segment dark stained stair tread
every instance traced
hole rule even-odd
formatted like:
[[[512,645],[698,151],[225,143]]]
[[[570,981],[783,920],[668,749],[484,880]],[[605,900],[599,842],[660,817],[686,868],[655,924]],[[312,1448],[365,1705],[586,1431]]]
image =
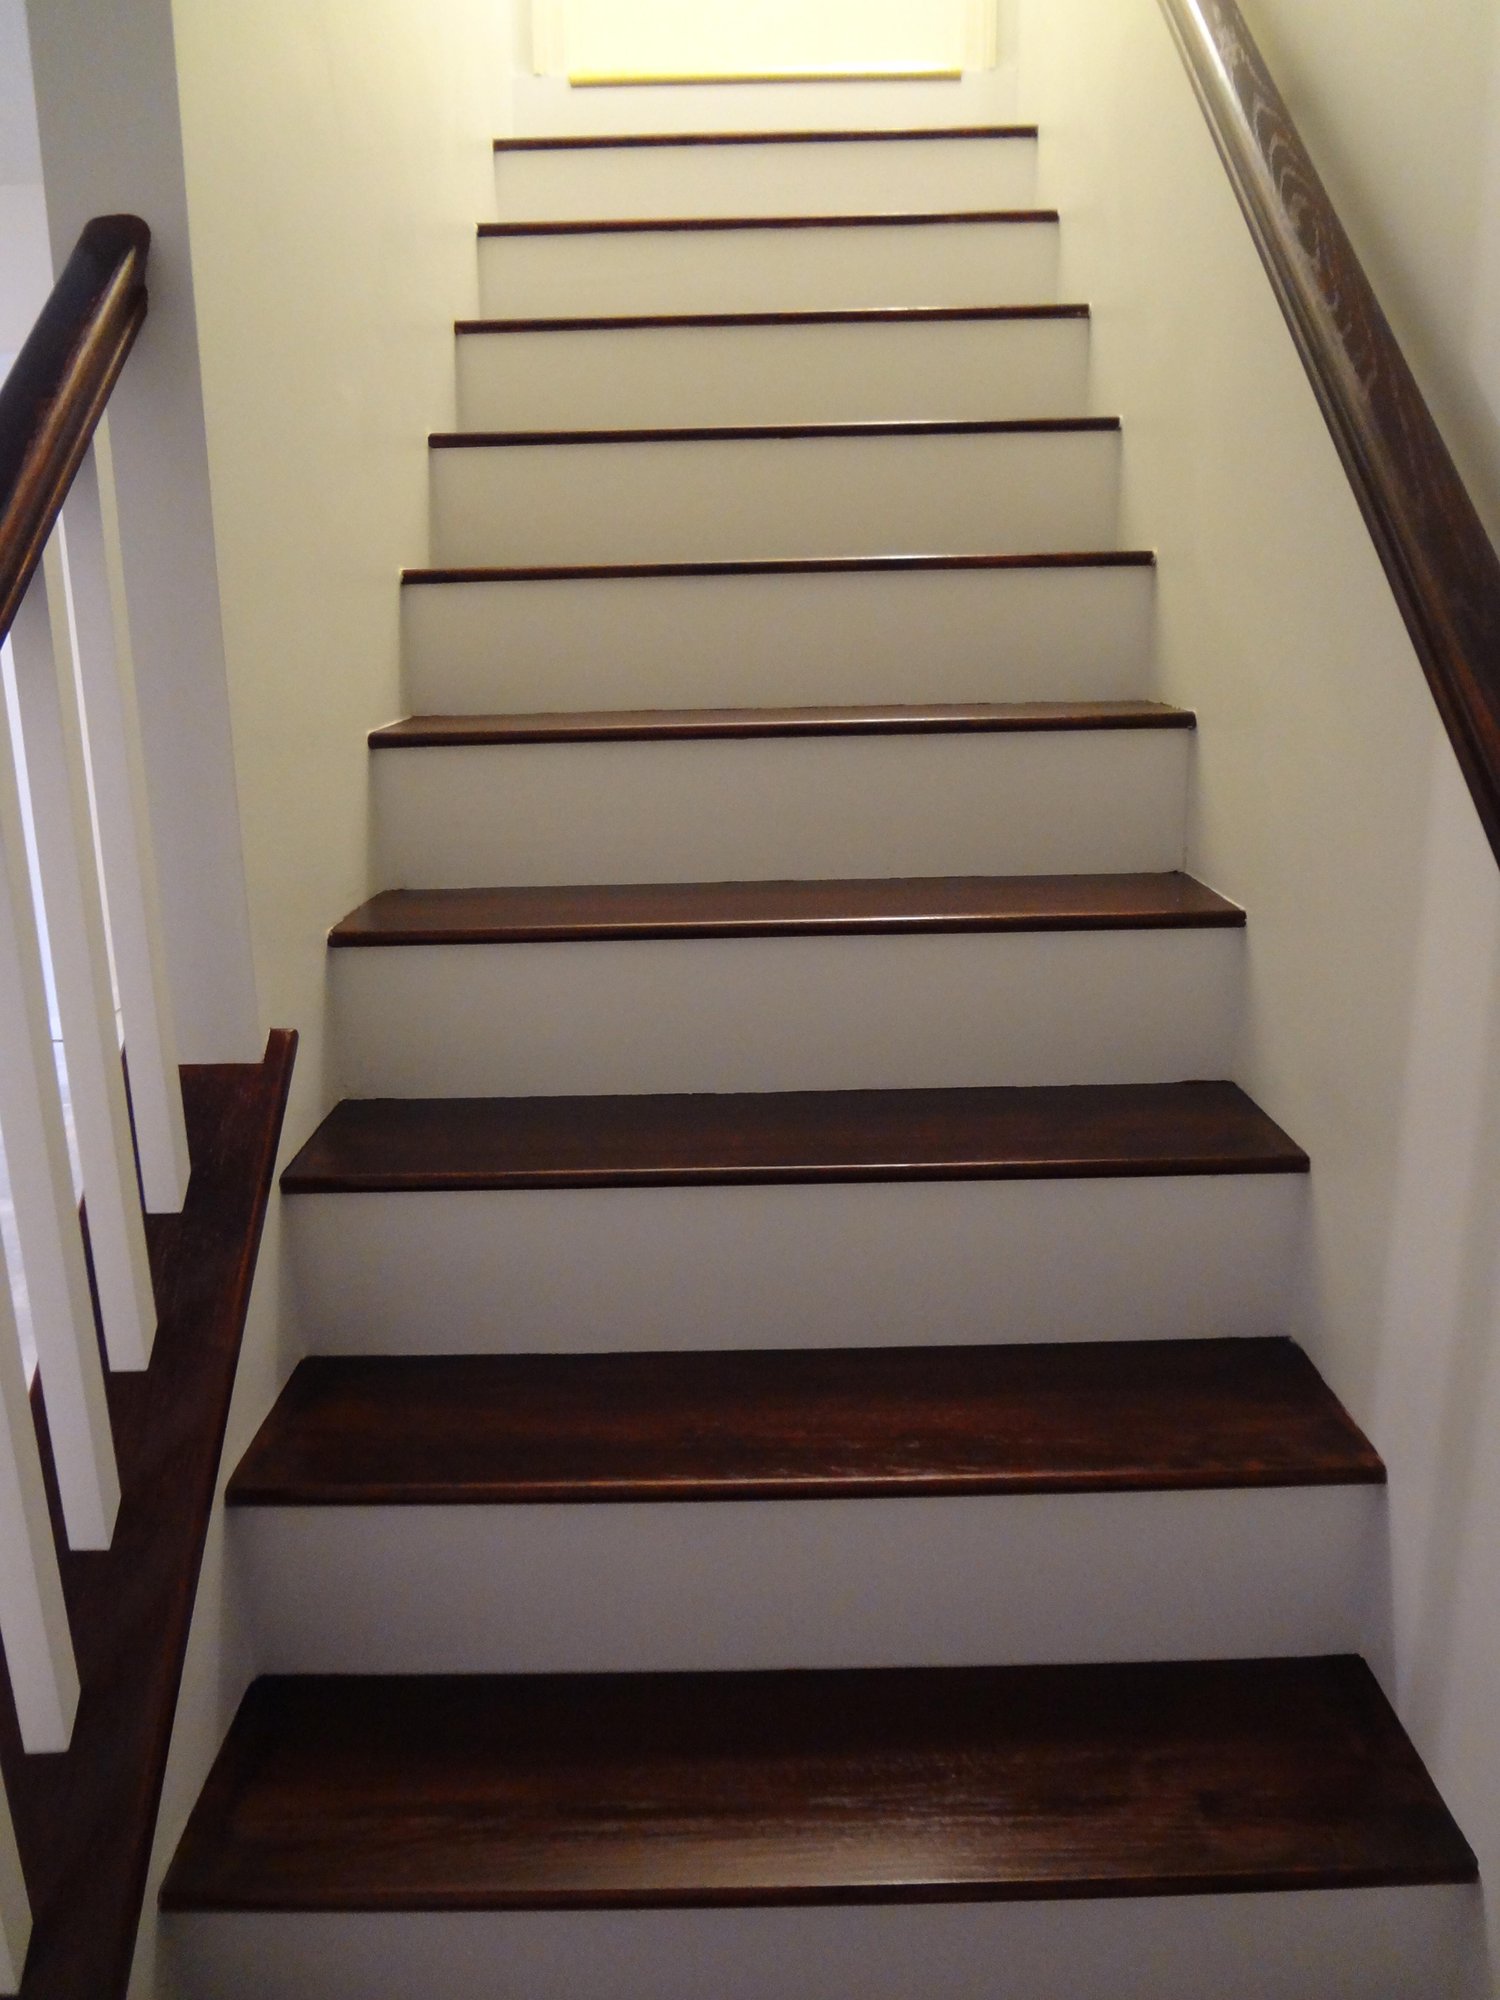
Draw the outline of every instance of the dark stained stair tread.
[[[462,319],[454,324],[458,335],[657,329],[719,329],[739,327],[791,327],[821,325],[884,325],[904,323],[1087,320],[1091,309],[1083,303],[969,306],[917,306],[789,309],[768,311],[712,312]]]
[[[302,1361],[229,1483],[230,1504],[266,1506],[717,1500],[1189,1490],[1382,1482],[1382,1462],[1299,1349],[1287,1339],[1217,1340],[854,1349],[313,1358]]]
[[[910,142],[1036,140],[1039,128],[1025,123],[925,128],[781,130],[504,137],[493,142],[497,154],[514,153],[731,146],[849,143],[872,144]]]
[[[1122,428],[1119,417],[1038,417],[995,419],[938,419],[768,423],[710,426],[441,432],[428,435],[431,449],[476,449],[713,442],[822,442],[855,439],[905,440],[945,436],[1114,434]]]
[[[1023,209],[916,211],[727,217],[691,217],[484,222],[477,228],[481,238],[615,234],[705,232],[846,228],[990,225],[1056,225],[1060,220],[1057,209]]]
[[[403,587],[471,582],[606,581],[701,577],[849,574],[885,574],[932,571],[1154,568],[1154,553],[1146,550],[1106,550],[1078,552],[899,554],[847,557],[819,557],[640,563],[406,568],[401,574]]]
[[[1306,1172],[1308,1157],[1234,1085],[1220,1081],[1171,1084],[717,1094],[346,1100],[337,1105],[284,1172],[282,1186],[290,1193],[972,1179],[1067,1178]]]
[[[1244,911],[1183,873],[967,877],[385,890],[350,914],[329,935],[334,947],[911,933],[1232,927],[1244,925]]]
[[[161,1894],[167,1910],[551,1909],[979,1901],[1309,1889],[1472,1881],[1476,1861],[1365,1664],[1342,1657],[1182,1664],[581,1676],[263,1679],[251,1687],[182,1840]]]
[[[417,715],[371,731],[370,746],[389,749],[560,742],[729,738],[782,736],[1102,730],[1144,728],[1193,728],[1192,712],[1147,700],[1115,702],[922,704],[795,707],[574,711],[517,714]]]

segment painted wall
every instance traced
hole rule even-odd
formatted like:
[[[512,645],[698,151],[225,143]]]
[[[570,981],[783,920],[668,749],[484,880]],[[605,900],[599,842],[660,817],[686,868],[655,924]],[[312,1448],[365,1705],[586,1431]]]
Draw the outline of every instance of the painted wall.
[[[1042,123],[1043,196],[1063,207],[1064,294],[1095,305],[1095,407],[1124,415],[1126,539],[1159,549],[1158,694],[1196,707],[1200,724],[1188,867],[1249,908],[1249,981],[1236,1075],[1312,1153],[1310,1208],[1295,1330],[1382,1451],[1389,1466],[1390,1601],[1369,1606],[1369,1653],[1494,1883],[1500,1875],[1500,1343],[1500,880],[1367,535],[1154,0],[1027,0],[1021,43],[1021,105]],[[1423,88],[1438,101],[1463,53],[1434,31]],[[1471,1992],[1492,1991],[1475,1895]]]
[[[994,61],[994,0],[823,0],[814,8],[799,0],[763,0],[751,8],[733,0],[535,0],[537,67],[547,72],[601,75],[744,75],[846,70],[954,68]]]
[[[39,180],[31,183],[0,183],[0,375],[4,374],[25,340],[49,292],[53,279],[42,185]]]
[[[1494,536],[1500,539],[1500,11],[1491,0],[1445,0],[1433,7],[1392,0],[1246,0],[1246,12]]]
[[[51,267],[41,182],[41,161],[23,0],[0,0],[0,376],[25,338],[51,284]]]
[[[41,159],[33,92],[24,0],[0,0],[0,185],[41,182]]]
[[[28,0],[28,26],[53,265],[61,269],[89,217],[119,211],[142,215],[152,228],[149,318],[111,399],[109,419],[153,826],[159,860],[167,953],[177,1006],[180,1054],[185,1061],[253,1059],[260,1049],[237,808],[234,751],[225,681],[179,121],[170,0]]]
[[[494,0],[174,0],[193,269],[200,318],[209,465],[261,1026],[294,1025],[303,1035],[285,1141],[298,1146],[336,1094],[324,1063],[323,1020],[327,928],[372,891],[365,734],[402,711],[398,650],[398,571],[427,559],[427,431],[453,423],[453,319],[476,309],[475,223],[493,207],[490,140],[507,122],[513,17]],[[158,1838],[152,1892],[254,1664],[251,1637],[239,1616],[220,1512],[211,1532]],[[232,1468],[300,1350],[294,1299],[282,1293],[276,1209],[273,1203],[223,1462]],[[172,1991],[171,1965],[159,1963],[149,1897],[132,1992]]]

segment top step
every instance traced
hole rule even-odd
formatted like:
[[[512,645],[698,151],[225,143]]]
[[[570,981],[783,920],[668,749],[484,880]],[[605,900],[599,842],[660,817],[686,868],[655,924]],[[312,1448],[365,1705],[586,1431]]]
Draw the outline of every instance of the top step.
[[[1038,128],[1033,124],[1000,124],[947,127],[911,127],[874,130],[857,128],[792,130],[611,133],[600,134],[526,135],[494,139],[496,155],[600,150],[734,146],[758,146],[958,142],[1038,139]]]
[[[1031,123],[950,127],[911,127],[874,130],[855,128],[793,130],[611,133],[600,134],[528,135],[494,139],[493,146],[497,155],[611,149],[822,144],[998,140],[1003,139],[1036,140],[1039,129]]]
[[[787,77],[577,88],[561,77],[518,77],[512,99],[517,133],[551,135],[698,134],[712,130],[778,132],[852,128],[873,136],[884,130],[945,129],[1010,122],[1019,115],[1014,72],[1010,67],[956,75]]]
[[[927,207],[936,209],[1030,207],[1035,199],[1036,129],[1028,126],[966,126],[944,130],[674,133],[496,140],[497,218],[504,220],[565,220],[847,212],[857,214]]]

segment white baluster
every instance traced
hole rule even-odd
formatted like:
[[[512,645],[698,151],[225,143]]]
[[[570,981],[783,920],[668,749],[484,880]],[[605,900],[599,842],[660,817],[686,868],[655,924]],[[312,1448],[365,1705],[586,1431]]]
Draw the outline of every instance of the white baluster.
[[[0,1786],[0,1992],[10,1996],[19,1993],[32,1924],[29,1900],[26,1892],[8,1799]]]
[[[0,700],[0,1120],[50,1433],[69,1541],[74,1548],[107,1548],[119,1502],[119,1487],[48,1019],[46,996],[27,859],[8,704]],[[46,604],[35,586],[21,609],[13,635],[26,621],[47,620]]]
[[[77,1704],[79,1685],[26,1381],[3,1253],[0,1249],[0,1632],[24,1748],[29,1752],[55,1752],[68,1748]]]
[[[145,1206],[152,1213],[179,1211],[185,1199],[189,1170],[173,1007],[168,983],[157,871],[151,833],[122,567],[114,524],[113,475],[105,423],[81,466],[64,510],[68,567],[112,946],[125,1034],[131,1097]]]
[[[149,1360],[156,1319],[127,1099],[117,1034],[72,649],[61,548],[55,536],[44,554],[40,590],[34,585],[12,631],[12,652],[45,913],[82,1175],[96,1283],[109,1360],[116,1369],[143,1369]]]

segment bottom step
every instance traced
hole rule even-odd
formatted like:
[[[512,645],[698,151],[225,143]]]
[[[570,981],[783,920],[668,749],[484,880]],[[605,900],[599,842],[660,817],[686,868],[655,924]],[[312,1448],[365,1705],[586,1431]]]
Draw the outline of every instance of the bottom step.
[[[1084,1666],[699,1674],[263,1678],[251,1687],[190,1823],[162,1894],[165,1908],[541,1910],[1008,1900],[1447,1883],[1473,1879],[1474,1859],[1364,1662],[1342,1658]]]
[[[365,1952],[363,1996],[476,1994],[474,1954],[494,1942],[485,1991],[521,1997],[687,1994],[675,1957],[680,1937],[702,1994],[747,1996],[1019,1993],[1007,1935],[1029,1955],[1049,1934],[1074,1941],[1057,1961],[1031,1956],[1030,1994],[1147,1991],[1139,1982],[1076,1980],[1068,1955],[1093,1952],[1117,1920],[1075,1905],[1126,1898],[1174,1899],[1138,1930],[1140,1947],[1172,1933],[1178,1906],[1201,1947],[1203,1919],[1176,1899],[1468,1884],[1476,1862],[1366,1666],[1355,1658],[1030,1668],[651,1675],[267,1678],[251,1687],[183,1839],[161,1897],[166,1910],[223,1915],[180,1938],[205,1996],[260,1995],[343,1991],[305,1959],[307,1915],[421,1912],[467,1917],[451,1957],[441,1923],[428,1923],[429,1977]],[[906,1936],[970,1940],[963,1982],[909,1973],[901,1987],[826,1958],[818,1986],[783,1978],[782,1951],[801,1932],[816,1952],[867,1927],[882,1949]],[[1304,1984],[1301,1993],[1431,1994],[1443,1920],[1423,1938],[1427,1985],[1391,1983],[1403,1951],[1369,1984]],[[1384,1929],[1377,1906],[1352,1898],[1348,1926],[1318,1896],[1311,1928],[1343,1932],[1343,1950]],[[1067,1922],[992,1910],[989,1918],[850,1906],[1005,1904],[1063,1903]],[[1296,1912],[1249,1919],[1231,1917],[1233,1948],[1257,1958],[1279,1931],[1298,1939]],[[1293,1988],[1214,1977],[1197,1990],[1260,1996]],[[286,1913],[240,1933],[233,1913]],[[478,1912],[512,1919],[489,1933],[471,1922]],[[758,1935],[770,1956],[739,1957]]]

